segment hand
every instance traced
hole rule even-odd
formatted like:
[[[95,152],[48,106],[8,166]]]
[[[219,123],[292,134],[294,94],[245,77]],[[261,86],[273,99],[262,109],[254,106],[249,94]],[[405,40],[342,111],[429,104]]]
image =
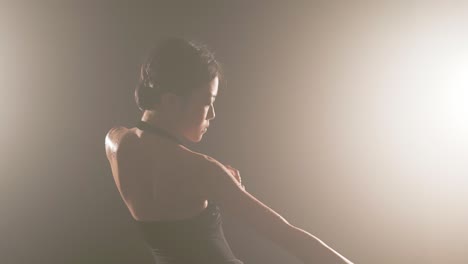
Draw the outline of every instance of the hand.
[[[245,190],[245,186],[243,184],[242,186],[240,174],[238,170],[234,168],[229,165],[225,165],[226,169],[228,169],[232,174],[238,182],[242,189]]]

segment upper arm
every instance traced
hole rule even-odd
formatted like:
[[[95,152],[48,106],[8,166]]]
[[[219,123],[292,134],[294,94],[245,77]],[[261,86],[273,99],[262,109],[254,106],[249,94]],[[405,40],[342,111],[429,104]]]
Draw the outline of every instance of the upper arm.
[[[280,244],[287,243],[283,241],[292,227],[283,217],[263,203],[251,194],[243,189],[233,176],[221,163],[210,157],[206,157],[203,163],[204,173],[202,173],[204,181],[202,187],[208,198],[213,200],[220,204],[222,210],[232,216],[235,216],[235,220],[242,222],[254,228],[258,233],[272,241]]]

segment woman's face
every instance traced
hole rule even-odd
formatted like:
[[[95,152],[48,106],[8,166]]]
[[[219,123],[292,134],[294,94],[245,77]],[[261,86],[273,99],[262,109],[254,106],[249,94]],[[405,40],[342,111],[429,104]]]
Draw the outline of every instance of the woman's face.
[[[214,105],[215,98],[218,92],[218,85],[219,81],[217,76],[210,83],[194,91],[189,98],[185,109],[182,115],[182,122],[181,133],[189,140],[193,142],[199,142],[210,124],[210,120],[214,119],[215,116]]]

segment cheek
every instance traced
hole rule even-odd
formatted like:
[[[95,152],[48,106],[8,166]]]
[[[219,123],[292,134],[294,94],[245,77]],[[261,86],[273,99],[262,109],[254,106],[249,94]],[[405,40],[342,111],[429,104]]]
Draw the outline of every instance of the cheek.
[[[186,123],[189,124],[191,125],[189,126],[200,126],[200,123],[202,123],[206,117],[208,112],[205,108],[200,108],[196,109],[192,109],[187,112],[185,116]]]
[[[194,112],[198,119],[205,119],[208,114],[209,110],[209,106],[203,106],[196,109],[198,110]]]

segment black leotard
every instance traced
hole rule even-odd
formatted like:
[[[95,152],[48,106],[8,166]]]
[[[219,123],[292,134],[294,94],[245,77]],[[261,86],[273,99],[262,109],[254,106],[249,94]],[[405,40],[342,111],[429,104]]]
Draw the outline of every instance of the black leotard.
[[[218,205],[210,201],[208,207],[195,217],[180,220],[164,221],[135,221],[152,253],[157,264],[243,264],[243,262],[235,257],[228,243],[225,238],[222,225],[222,219]]]

